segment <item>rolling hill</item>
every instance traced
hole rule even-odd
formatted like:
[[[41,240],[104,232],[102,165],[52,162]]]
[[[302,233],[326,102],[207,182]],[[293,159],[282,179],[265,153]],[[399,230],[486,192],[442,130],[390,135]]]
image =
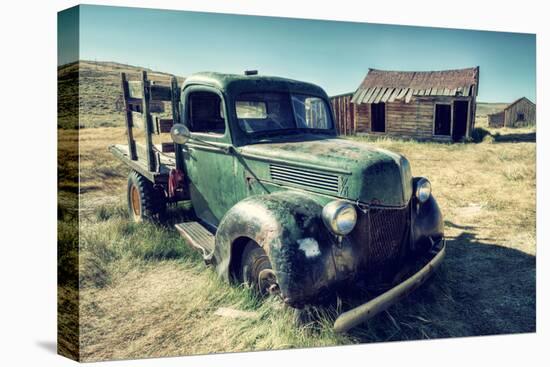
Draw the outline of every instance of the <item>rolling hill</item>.
[[[62,128],[91,127],[112,127],[124,125],[124,116],[119,106],[117,109],[117,100],[121,98],[120,73],[126,71],[129,80],[138,80],[142,70],[148,71],[150,79],[165,83],[169,83],[171,75],[167,73],[159,72],[140,67],[112,62],[99,62],[82,60],[82,61],[64,65],[58,67],[58,127]],[[76,115],[77,107],[80,112],[80,121]],[[184,78],[178,77],[178,82],[183,82]],[[80,79],[80,84],[75,82]]]

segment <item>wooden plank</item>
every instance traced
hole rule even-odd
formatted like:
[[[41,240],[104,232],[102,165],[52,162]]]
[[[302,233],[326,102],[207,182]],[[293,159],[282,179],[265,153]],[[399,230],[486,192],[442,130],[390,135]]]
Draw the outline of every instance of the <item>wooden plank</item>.
[[[395,88],[388,100],[390,103],[394,102],[397,97],[401,91],[401,89],[399,88]]]
[[[172,76],[171,79],[171,86],[172,90],[171,95],[172,96],[171,105],[173,124],[174,122],[178,123],[180,120],[180,112],[179,105],[181,97],[180,96],[180,90],[178,84],[176,76]]]
[[[412,115],[416,116],[417,114],[418,116],[425,115],[429,115],[433,112],[429,110],[423,107],[423,108],[417,110],[419,111],[408,109],[392,109],[388,108],[387,110],[387,114],[400,115]]]
[[[132,112],[134,111],[131,112],[132,118],[132,126],[140,129],[144,129],[145,125],[144,123],[144,119],[142,113],[138,112]]]
[[[358,89],[353,95],[353,96],[351,99],[351,103],[360,103],[361,99],[359,97],[367,91],[367,89]]]
[[[150,85],[150,100],[159,101],[171,101],[172,99],[171,87],[169,86],[155,84],[151,84],[153,85]]]
[[[147,166],[150,171],[157,171],[158,168],[156,155],[153,150],[153,144],[152,135],[153,131],[152,124],[152,118],[150,114],[149,105],[150,98],[149,91],[150,93],[149,82],[147,79],[147,72],[143,69],[142,74],[143,100],[142,98],[143,112],[144,121],[145,129],[145,137],[147,153]]]
[[[430,106],[426,106],[422,104],[420,104],[418,106],[402,103],[406,105],[404,106],[394,106],[388,107],[388,112],[403,113],[413,113],[411,114],[420,113],[429,113],[433,107],[430,110]],[[416,108],[413,107],[418,107]]]
[[[131,161],[137,160],[137,156],[136,149],[134,141],[132,127],[133,123],[132,118],[132,114],[128,104],[129,94],[129,89],[127,79],[125,73],[121,73],[121,87],[123,92],[123,96],[125,112],[125,117],[126,129],[128,145],[129,153],[129,157]]]
[[[366,103],[371,97],[375,90],[375,88],[370,88],[366,90],[366,92],[361,98],[358,103]]]
[[[372,92],[372,89],[368,88],[362,91],[358,97],[356,102],[354,103],[363,103],[364,100],[367,95],[371,92]]]
[[[368,99],[366,99],[362,102],[369,104],[373,103],[374,100],[380,92],[381,92],[382,88],[374,88],[373,92]]]
[[[151,84],[149,87],[149,96],[151,100],[160,101],[171,101],[172,98],[171,87],[169,86],[158,84]],[[129,97],[137,99],[143,99],[143,81],[128,81],[129,91]]]
[[[164,133],[169,133],[173,125],[173,119],[166,119],[158,117],[156,117],[155,120],[155,124],[156,132],[157,134]]]
[[[356,104],[362,103],[365,97],[371,90],[368,88],[361,90],[360,94],[359,92],[355,101],[351,103],[358,103]]]
[[[385,92],[386,92],[387,88],[381,88],[381,90],[373,101],[372,103],[379,103],[381,99]]]
[[[353,133],[356,134],[357,128],[357,121],[356,117],[357,113],[357,109],[355,104],[351,104],[351,118],[353,129]]]
[[[142,160],[131,160],[127,152],[127,147],[119,145],[109,146],[109,150],[118,158],[125,163],[132,169],[138,172],[145,177],[150,181],[156,184],[166,184],[168,181],[168,175],[170,167],[164,167],[160,173],[152,172],[148,171],[145,162]]]
[[[141,104],[141,99],[132,98],[128,98],[126,99],[128,107],[131,111],[140,112],[142,109]]]
[[[367,88],[369,89],[365,89],[365,94],[361,96],[361,98],[356,102],[358,105],[367,103],[368,100],[371,96],[374,91],[374,88]]]
[[[149,105],[150,107],[150,113],[161,113],[165,112],[165,103],[162,101],[150,101]],[[128,100],[129,107],[131,111],[140,112],[142,111],[142,99],[130,98]]]
[[[406,94],[409,90],[409,88],[403,88],[400,92],[398,96],[397,95],[396,99],[400,100],[404,98]]]
[[[143,85],[141,81],[128,81],[128,85],[129,95],[130,98],[142,99],[143,97]]]
[[[395,89],[396,88],[388,88],[386,92],[384,94],[380,100],[380,102],[382,102],[386,103],[391,95]]]
[[[137,142],[135,142],[136,149],[138,154],[138,157],[144,161],[146,161],[147,154],[147,150],[145,145],[141,143]]]
[[[409,89],[409,91],[406,96],[405,99],[405,103],[409,103],[412,97],[413,93],[413,89]]]

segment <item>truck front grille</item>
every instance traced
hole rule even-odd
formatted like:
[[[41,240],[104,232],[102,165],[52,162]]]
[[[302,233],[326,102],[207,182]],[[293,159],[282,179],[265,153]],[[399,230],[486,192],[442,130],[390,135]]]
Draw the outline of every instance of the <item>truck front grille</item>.
[[[370,239],[369,254],[374,266],[383,265],[388,261],[394,261],[399,257],[403,242],[407,233],[408,225],[408,207],[404,209],[370,209],[368,213],[369,219]]]
[[[289,184],[295,186],[313,189],[317,189],[339,194],[339,176],[323,172],[306,169],[280,165],[272,164],[270,166],[270,174],[273,181],[283,184]]]
[[[403,246],[403,242],[407,240],[409,224],[409,207],[400,209],[378,208],[371,208],[365,213],[360,213],[354,240],[364,244],[364,259],[367,272],[378,272],[382,270],[391,270],[397,263],[400,257]]]

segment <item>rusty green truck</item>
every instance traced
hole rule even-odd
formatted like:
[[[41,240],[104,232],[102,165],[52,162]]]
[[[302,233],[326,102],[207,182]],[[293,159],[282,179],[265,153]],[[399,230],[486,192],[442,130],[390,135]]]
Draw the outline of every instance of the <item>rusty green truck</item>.
[[[412,176],[408,160],[401,155],[370,145],[338,137],[329,100],[322,88],[312,84],[283,78],[262,76],[251,73],[236,75],[213,73],[198,73],[186,79],[180,89],[174,78],[171,86],[161,86],[148,81],[145,72],[141,81],[128,82],[124,75],[122,85],[126,103],[128,145],[110,146],[111,151],[132,168],[128,183],[128,205],[131,217],[139,220],[163,217],[167,203],[186,200],[191,202],[196,219],[175,225],[185,242],[201,251],[205,261],[225,280],[239,284],[246,283],[262,294],[276,294],[288,305],[299,310],[329,298],[344,285],[357,283],[382,287],[384,291],[360,306],[345,311],[335,320],[336,331],[345,331],[382,311],[424,282],[440,263],[445,252],[442,215],[426,178]],[[155,98],[173,103],[171,119],[153,118],[150,110]],[[171,131],[173,143],[167,145],[167,153],[152,143],[152,134]],[[145,147],[137,145],[132,132],[139,125],[145,132]]]

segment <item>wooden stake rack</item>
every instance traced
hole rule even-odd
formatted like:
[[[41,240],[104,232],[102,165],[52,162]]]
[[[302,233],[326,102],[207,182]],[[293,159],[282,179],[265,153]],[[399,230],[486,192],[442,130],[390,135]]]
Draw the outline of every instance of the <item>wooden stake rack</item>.
[[[155,146],[152,136],[169,132],[175,121],[180,121],[179,110],[180,93],[176,77],[172,76],[170,85],[162,85],[148,79],[146,71],[142,71],[141,80],[135,81],[128,81],[126,73],[121,73],[121,80],[125,112],[125,118],[127,131],[128,147],[126,153],[133,168],[140,167],[139,171],[144,171],[141,162],[145,162],[148,177],[155,177],[155,181],[164,181],[168,177],[156,177],[166,175],[166,167],[163,167],[164,158],[172,157],[177,166],[179,155],[175,153],[175,143],[162,143]],[[172,118],[162,118],[152,113],[164,112],[164,102],[171,102]],[[134,137],[134,128],[143,130],[145,137],[145,145],[137,142]]]

